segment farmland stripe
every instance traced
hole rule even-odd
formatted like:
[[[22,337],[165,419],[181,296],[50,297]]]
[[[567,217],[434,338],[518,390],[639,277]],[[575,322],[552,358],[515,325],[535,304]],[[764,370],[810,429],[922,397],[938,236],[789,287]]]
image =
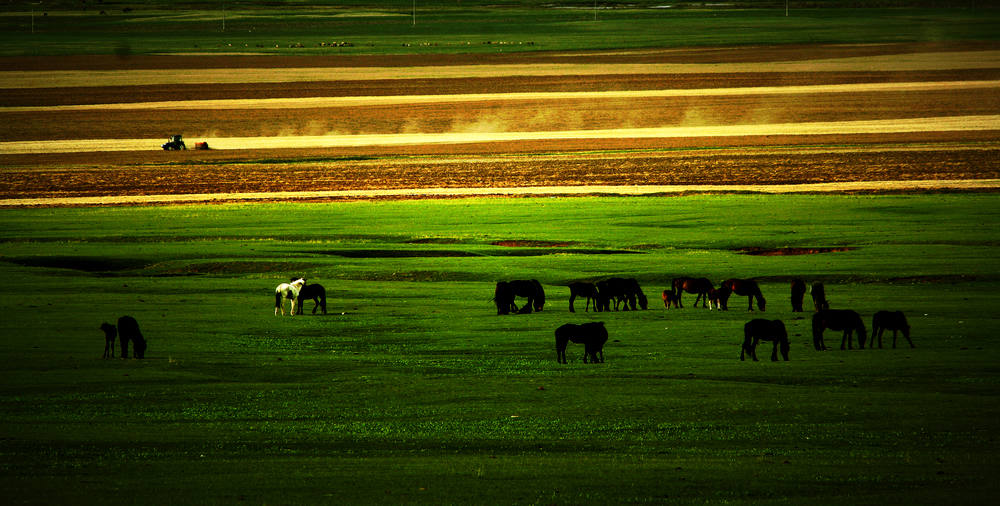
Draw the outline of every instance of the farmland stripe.
[[[2,107],[0,112],[33,112],[111,110],[149,110],[168,109],[172,110],[253,109],[281,109],[399,105],[409,105],[433,103],[456,103],[490,101],[592,99],[602,100],[617,99],[723,96],[747,96],[842,93],[948,91],[977,89],[1000,88],[1000,80],[873,83],[754,87],[650,90],[563,92],[538,92],[426,95],[285,98],[196,100],[74,105]]]
[[[320,148],[422,144],[445,144],[576,139],[721,137],[784,135],[828,135],[1000,130],[1000,115],[983,115],[856,121],[703,126],[593,130],[508,132],[473,132],[309,136],[201,138],[214,149],[255,149]],[[162,139],[88,139],[82,140],[27,141],[0,142],[0,155],[21,154],[115,151],[145,151],[158,148]]]

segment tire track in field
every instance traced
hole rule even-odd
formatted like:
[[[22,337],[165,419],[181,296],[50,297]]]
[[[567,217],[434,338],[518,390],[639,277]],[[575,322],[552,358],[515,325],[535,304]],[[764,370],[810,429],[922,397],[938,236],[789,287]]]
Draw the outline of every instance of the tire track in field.
[[[498,132],[475,132],[306,136],[270,137],[237,137],[188,139],[193,145],[194,141],[205,141],[214,149],[238,150],[244,149],[333,148],[342,147],[480,143],[522,141],[582,139],[722,137],[759,136],[873,134],[960,131],[1000,131],[1000,115],[981,115],[923,118],[829,122],[733,125],[562,131]],[[157,149],[162,139],[87,139],[82,140],[28,141],[0,142],[0,155],[54,153],[127,151],[144,151]]]

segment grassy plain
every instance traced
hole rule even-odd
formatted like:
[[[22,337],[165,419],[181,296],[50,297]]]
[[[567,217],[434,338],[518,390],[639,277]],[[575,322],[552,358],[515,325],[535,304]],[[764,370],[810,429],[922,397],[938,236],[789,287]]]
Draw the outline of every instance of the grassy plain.
[[[659,9],[642,1],[599,11],[596,21],[592,10],[549,3],[498,4],[482,2],[418,2],[414,17],[411,3],[319,6],[233,4],[224,12],[215,1],[212,5],[179,5],[169,10],[160,5],[129,5],[133,10],[127,13],[109,4],[102,15],[99,8],[79,9],[78,4],[67,8],[49,7],[49,12],[27,3],[0,17],[0,56],[21,56],[80,54],[117,54],[124,57],[134,54],[165,53],[379,54],[496,53],[516,51],[547,51],[678,46],[828,43],[864,43],[924,41],[997,40],[997,9],[792,9],[787,18],[783,9]],[[329,46],[346,41],[350,46]]]
[[[999,368],[997,358],[1000,215],[993,194],[712,196],[625,198],[481,199],[294,204],[5,210],[0,242],[2,332],[0,413],[0,480],[9,504],[348,503],[504,504],[715,503],[752,504],[982,504],[996,495]],[[877,309],[901,309],[909,315],[917,348],[813,352],[806,314],[790,313],[787,285],[792,276],[825,283],[833,306],[858,309],[867,321]],[[761,280],[769,311],[750,315],[737,297],[727,313],[692,308],[664,310],[656,296],[676,276],[751,277]],[[568,313],[566,281],[637,276],[653,303],[647,312]],[[605,321],[611,333],[605,365],[583,365],[575,348],[567,365],[555,363],[552,332],[562,322]],[[784,319],[793,338],[791,362],[771,363],[764,345],[760,363],[738,361],[742,323],[759,316]],[[330,315],[272,316],[273,286],[300,273],[328,287]],[[495,280],[531,277],[542,280],[550,299],[542,313],[497,317],[490,301]],[[102,360],[100,324],[123,314],[135,315],[150,343],[147,360]],[[739,255],[741,247],[846,247],[853,251],[795,256]],[[501,239],[562,242],[556,247],[495,247]]]

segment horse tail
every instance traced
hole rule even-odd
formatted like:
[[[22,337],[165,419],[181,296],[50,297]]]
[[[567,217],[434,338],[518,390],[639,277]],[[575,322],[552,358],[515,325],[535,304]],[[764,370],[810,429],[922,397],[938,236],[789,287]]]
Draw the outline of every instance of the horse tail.
[[[282,298],[281,293],[278,289],[275,292],[275,311],[277,315],[277,312],[281,306],[282,302]]]
[[[320,287],[319,293],[318,294],[320,302],[320,307],[324,315],[327,313],[326,300],[326,293],[325,288]]]

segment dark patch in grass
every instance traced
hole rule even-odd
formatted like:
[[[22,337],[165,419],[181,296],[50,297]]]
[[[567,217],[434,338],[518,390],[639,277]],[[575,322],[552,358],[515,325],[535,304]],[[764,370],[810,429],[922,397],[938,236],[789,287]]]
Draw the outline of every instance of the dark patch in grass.
[[[407,250],[403,249],[399,250],[393,249],[344,249],[342,250],[311,251],[307,253],[337,256],[348,258],[424,258],[447,257],[473,257],[482,255],[470,252],[458,250]]]
[[[210,262],[194,263],[179,267],[161,270],[155,274],[160,275],[189,275],[267,273],[277,272],[288,273],[303,273],[315,267],[315,264],[296,262],[269,262],[247,261],[231,261],[229,262]]]
[[[454,238],[422,238],[418,239],[413,239],[405,242],[408,244],[460,244],[464,242],[460,239]]]
[[[362,274],[346,278],[363,281],[394,281],[417,282],[485,282],[491,281],[493,279],[479,273],[442,271],[405,271],[401,272],[383,272]]]
[[[494,246],[513,247],[565,247],[580,244],[575,241],[558,241],[536,240],[502,240],[489,243]]]
[[[797,247],[775,248],[749,247],[736,249],[736,251],[741,254],[757,256],[779,256],[802,255],[852,251],[859,248],[853,247],[821,247],[811,248]]]
[[[143,259],[125,258],[115,258],[84,256],[41,256],[37,257],[10,257],[3,260],[27,267],[34,267],[77,270],[91,273],[114,272],[144,268],[149,263]]]
[[[459,250],[425,250],[361,249],[327,250],[321,251],[309,251],[304,253],[338,256],[346,258],[428,258],[451,257],[521,257],[540,256],[561,254],[598,255],[634,254],[642,254],[641,251],[602,249],[508,249],[492,251],[475,252]]]

